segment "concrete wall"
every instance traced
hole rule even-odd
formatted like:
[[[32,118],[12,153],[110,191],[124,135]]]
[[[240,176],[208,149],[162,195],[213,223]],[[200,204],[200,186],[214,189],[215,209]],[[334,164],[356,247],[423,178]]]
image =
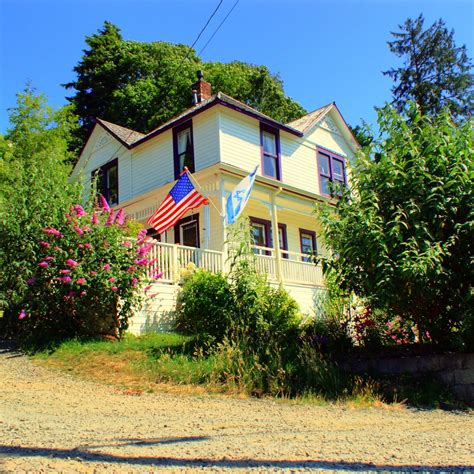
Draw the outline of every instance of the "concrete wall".
[[[452,390],[455,395],[461,400],[468,402],[474,402],[474,353],[449,353],[447,354],[426,355],[399,357],[370,358],[357,358],[346,361],[342,364],[342,368],[354,373],[362,373],[370,371],[381,374],[395,375],[399,374],[422,375],[431,375],[436,378]]]

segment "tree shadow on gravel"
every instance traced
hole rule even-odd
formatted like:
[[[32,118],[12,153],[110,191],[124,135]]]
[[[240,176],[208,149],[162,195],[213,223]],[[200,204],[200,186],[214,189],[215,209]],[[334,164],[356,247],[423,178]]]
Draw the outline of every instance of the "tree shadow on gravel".
[[[147,438],[143,439],[133,438],[124,438],[118,439],[115,442],[108,444],[93,445],[89,444],[85,447],[75,449],[85,449],[110,447],[131,446],[147,446],[160,445],[180,443],[185,443],[203,441],[207,441],[211,439],[207,436],[190,436],[188,437],[179,437],[157,438]]]
[[[120,456],[104,453],[86,451],[80,448],[66,449],[42,448],[0,445],[0,455],[7,457],[44,457],[49,459],[76,460],[88,462],[115,463],[127,465],[133,465],[157,467],[194,468],[252,468],[301,469],[317,469],[336,470],[352,472],[432,472],[472,472],[474,465],[469,466],[455,465],[434,466],[422,465],[401,465],[377,464],[364,462],[360,463],[354,462],[314,460],[295,460],[251,459],[247,458],[235,460],[225,458],[217,460],[202,458],[182,458],[172,457]],[[180,438],[176,438],[175,442],[179,442]]]

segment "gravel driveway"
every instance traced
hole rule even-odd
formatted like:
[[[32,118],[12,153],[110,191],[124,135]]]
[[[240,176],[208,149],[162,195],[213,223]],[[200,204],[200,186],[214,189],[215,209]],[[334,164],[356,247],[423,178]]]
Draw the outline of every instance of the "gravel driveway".
[[[75,379],[67,375],[34,366],[27,358],[10,350],[5,343],[0,348],[0,472],[214,472],[230,470],[292,472],[316,470],[344,472],[383,471],[474,472],[474,416],[463,413],[401,409],[354,409],[338,406],[323,407],[263,400],[243,400],[220,397],[175,395],[167,393],[128,395],[110,387]]]

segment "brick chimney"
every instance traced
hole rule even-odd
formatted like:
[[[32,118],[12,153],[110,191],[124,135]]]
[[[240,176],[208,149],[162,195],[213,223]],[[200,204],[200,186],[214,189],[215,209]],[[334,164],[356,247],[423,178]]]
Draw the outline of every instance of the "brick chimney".
[[[194,105],[210,98],[212,94],[212,89],[211,84],[203,79],[203,74],[200,69],[197,74],[198,81],[192,85],[193,101],[193,105]]]

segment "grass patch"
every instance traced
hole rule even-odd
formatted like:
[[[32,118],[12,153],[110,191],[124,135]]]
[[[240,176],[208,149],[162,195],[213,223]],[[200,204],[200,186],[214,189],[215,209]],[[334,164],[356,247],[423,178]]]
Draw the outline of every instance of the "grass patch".
[[[37,364],[62,370],[80,377],[111,385],[131,395],[145,391],[165,390],[176,393],[210,394],[223,393],[244,396],[254,395],[267,397],[268,391],[255,392],[255,382],[261,375],[257,370],[266,370],[238,351],[230,352],[226,345],[223,350],[206,354],[200,348],[197,338],[173,333],[162,333],[139,336],[127,335],[120,341],[82,341],[74,340],[65,342],[52,351],[37,353],[31,357]],[[398,409],[408,405],[430,408],[458,408],[459,406],[443,387],[430,379],[414,379],[409,377],[381,378],[374,376],[348,376],[340,372],[334,364],[323,364],[317,359],[309,361],[306,388],[299,391],[294,388],[291,396],[283,389],[278,397],[282,402],[305,403],[316,405],[342,404],[350,408],[380,407]],[[290,377],[283,386],[291,382]]]

